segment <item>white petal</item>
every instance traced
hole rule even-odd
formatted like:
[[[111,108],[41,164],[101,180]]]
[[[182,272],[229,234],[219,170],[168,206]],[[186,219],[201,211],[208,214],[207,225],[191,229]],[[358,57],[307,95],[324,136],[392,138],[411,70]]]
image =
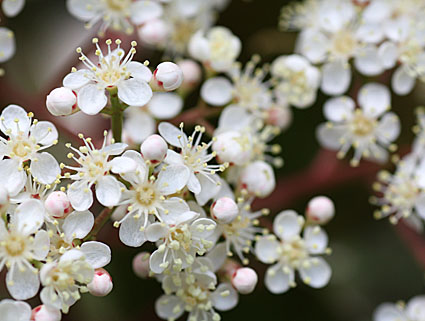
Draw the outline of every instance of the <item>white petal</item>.
[[[157,274],[161,274],[164,270],[166,268],[159,266],[164,262],[164,258],[165,252],[160,252],[158,249],[151,254],[149,261],[149,263],[151,271]]]
[[[219,270],[223,265],[227,258],[226,242],[222,242],[218,244],[211,250],[210,250],[206,256],[209,259],[213,266],[212,271],[215,272]]]
[[[36,159],[31,160],[30,171],[33,177],[37,179],[40,183],[45,184],[50,184],[54,182],[59,176],[61,171],[58,163],[56,159],[50,154],[46,152],[36,154]]]
[[[50,307],[58,310],[62,308],[62,306],[61,301],[57,299],[55,300],[52,299],[57,296],[56,295],[56,294],[53,287],[52,286],[48,286],[43,288],[40,293],[40,298],[43,304]]]
[[[340,96],[342,97],[337,97],[327,100],[324,106],[324,114],[327,119],[332,121],[339,122],[344,121],[351,117],[355,108],[355,103],[350,97],[346,96]]]
[[[409,301],[406,308],[406,313],[410,320],[424,320],[425,316],[425,297],[424,295],[420,295],[412,298]]]
[[[218,310],[223,311],[227,311],[233,309],[237,304],[239,299],[238,294],[234,288],[228,283],[221,283],[217,288],[211,295],[211,299],[214,307]]]
[[[384,70],[383,66],[382,66],[380,57],[378,53],[378,49],[372,45],[363,49],[355,58],[354,63],[357,70],[364,75],[369,76],[373,76],[381,74]]]
[[[332,273],[331,269],[329,265],[322,257],[316,257],[309,260],[311,264],[306,268],[303,263],[299,269],[300,275],[304,282],[305,283],[314,288],[319,288],[323,287],[328,284]]]
[[[408,321],[407,317],[403,311],[394,304],[390,303],[383,303],[376,309],[373,315],[373,321]]]
[[[2,63],[10,59],[14,54],[16,50],[15,37],[13,33],[10,29],[4,27],[0,27],[0,53],[2,53],[0,56],[0,63]]]
[[[417,198],[415,204],[415,208],[417,212],[417,213],[421,218],[425,219],[425,194],[423,193],[421,193]]]
[[[121,187],[115,177],[111,176],[104,176],[97,181],[96,188],[96,196],[98,200],[102,205],[107,206],[113,206],[117,205],[120,200],[121,196]]]
[[[135,25],[139,25],[144,23],[149,20],[159,18],[163,14],[163,10],[160,4],[153,1],[137,1],[132,3],[131,8],[131,20]]]
[[[32,245],[33,249],[32,252],[35,260],[44,260],[49,252],[50,240],[48,233],[44,230],[39,230],[36,234],[34,238],[34,241]]]
[[[309,59],[312,63],[321,63],[326,59],[328,48],[329,39],[321,32],[313,28],[305,30],[301,32],[297,40],[296,47],[296,51],[302,54]]]
[[[129,105],[134,106],[143,106],[148,103],[152,96],[152,90],[150,86],[144,81],[133,78],[120,82],[118,85],[118,96],[121,101]]]
[[[7,288],[10,294],[14,299],[19,300],[25,300],[29,299],[33,297],[37,294],[40,284],[38,273],[34,273],[34,269],[30,269],[27,265],[22,272],[16,264],[13,269],[8,271],[6,275],[6,282]]]
[[[410,75],[409,75],[403,66],[403,65],[398,68],[397,68],[392,77],[392,88],[397,95],[406,95],[410,93],[414,87],[415,85],[416,79]]]
[[[147,240],[151,242],[155,242],[162,238],[164,238],[169,234],[169,230],[166,224],[160,223],[154,223],[149,226],[146,229],[145,233]]]
[[[174,93],[164,92],[166,93],[158,92],[153,95],[151,100],[148,105],[148,109],[153,116],[158,119],[169,119],[175,117],[181,110],[183,106],[183,100],[178,94]]]
[[[135,171],[138,165],[136,161],[135,162],[132,158],[126,157],[115,157],[112,161],[108,162],[112,165],[111,171],[114,173],[119,174]]]
[[[255,253],[258,259],[262,262],[268,264],[273,263],[277,260],[279,256],[278,251],[280,244],[276,238],[272,235],[268,235],[270,236],[264,236],[259,238],[255,245]]]
[[[94,18],[98,13],[96,10],[92,10],[94,5],[95,7],[98,2],[97,0],[67,0],[66,4],[67,4],[68,11],[74,16],[79,19],[83,21],[88,21]]]
[[[285,292],[290,289],[290,285],[294,282],[294,272],[291,268],[287,267],[284,273],[282,265],[278,263],[278,264],[272,266],[267,269],[265,276],[265,284],[268,290],[275,294],[280,294]]]
[[[201,190],[199,193],[195,194],[195,198],[199,205],[204,206],[208,201],[216,196],[220,190],[219,180],[219,176],[216,174],[212,175],[200,174],[202,173],[198,174],[195,174],[201,186]]]
[[[0,128],[3,133],[7,134],[7,130],[11,130],[11,133],[15,136],[19,134],[19,132],[28,133],[30,126],[30,120],[28,116],[26,111],[21,107],[17,105],[9,105],[2,111],[1,115],[4,119],[0,123]]]
[[[295,211],[291,210],[285,210],[278,214],[274,220],[273,224],[273,228],[274,232],[280,239],[285,240],[291,240],[295,236],[299,235],[304,224],[304,220],[302,216],[298,215]]]
[[[70,242],[74,239],[83,239],[91,230],[94,224],[94,218],[93,214],[89,211],[85,211],[79,212],[75,211],[68,215],[64,221],[62,228],[65,235],[66,241]]]
[[[29,199],[22,203],[16,208],[15,213],[13,217],[13,223],[16,227],[16,230],[21,232],[22,234],[27,235],[35,233],[42,225],[44,222],[44,213],[45,211],[43,203],[41,201],[33,199]]]
[[[225,108],[220,115],[218,126],[220,132],[231,130],[245,129],[252,125],[255,119],[252,114],[249,113],[246,108],[241,107],[236,105],[230,105]],[[214,134],[217,135],[217,133]]]
[[[26,175],[23,169],[19,170],[20,164],[16,160],[10,159],[5,159],[0,161],[0,180],[3,185],[7,189],[10,196],[14,196],[20,192],[25,185],[26,181]]]
[[[0,303],[0,314],[2,317],[2,321],[29,321],[31,317],[31,307],[28,303],[24,302],[18,302],[8,299],[3,299]]]
[[[174,225],[178,225],[180,224],[192,222],[194,220],[199,217],[200,214],[192,211],[186,211],[188,212],[181,213],[181,214],[177,216],[176,214],[174,217]],[[168,217],[168,221],[170,222],[170,220]]]
[[[231,82],[227,78],[221,77],[209,78],[202,86],[201,89],[201,96],[204,101],[213,106],[221,106],[225,105],[230,102],[233,96],[232,91],[233,93],[233,86]]]
[[[171,145],[175,147],[180,147],[181,149],[182,144],[186,144],[187,138],[185,134],[179,129],[173,125],[167,122],[161,122],[158,126],[158,130],[161,136]],[[179,139],[180,135],[182,137]]]
[[[168,320],[176,320],[185,312],[184,303],[181,299],[176,296],[172,295],[164,295],[155,301],[155,311],[158,316],[163,319]]]
[[[54,124],[50,122],[46,121],[40,121],[36,123],[38,124],[33,125],[30,130],[31,134],[31,137],[35,137],[34,138],[38,144],[45,145],[50,145],[55,143],[55,142],[58,138],[58,132]]]
[[[100,242],[92,241],[84,242],[81,246],[81,251],[84,253],[86,261],[95,269],[103,267],[107,265],[111,260],[111,251],[108,245]]]
[[[25,0],[4,0],[2,3],[2,9],[4,13],[7,17],[14,17],[21,12],[25,4]]]
[[[164,161],[167,164],[175,164],[184,165],[184,161],[182,156],[174,151],[169,149],[167,152],[167,155]]]
[[[164,208],[164,210],[168,210],[167,214],[161,212],[161,217],[166,224],[171,225],[176,225],[179,219],[182,215],[182,214],[190,211],[190,209],[187,203],[180,198],[176,197],[172,197],[163,201],[162,205]]]
[[[343,137],[347,130],[345,127],[339,126],[334,126],[330,127],[326,124],[320,124],[318,127],[316,132],[316,136],[319,142],[323,147],[328,148],[332,150],[338,150],[341,146],[341,140],[340,142],[341,137]]]
[[[141,81],[148,82],[150,81],[152,77],[152,73],[148,67],[147,67],[143,64],[139,62],[133,61],[129,62],[126,67],[128,72],[130,72],[131,76]]]
[[[73,90],[79,89],[89,84],[90,83],[90,79],[86,76],[88,73],[88,71],[83,69],[81,70],[77,70],[79,71],[69,73],[63,80],[63,86]]]
[[[327,247],[328,243],[328,237],[325,231],[319,226],[307,226],[304,231],[303,233],[303,237],[305,241],[307,247],[310,253],[315,254],[319,254],[324,253]]]
[[[155,133],[156,129],[156,124],[154,119],[148,113],[141,110],[140,107],[131,107],[126,110],[126,116],[123,127],[125,132],[130,138],[134,143],[139,144],[143,142],[147,137]],[[140,111],[135,111],[131,109],[140,109]]]
[[[105,94],[105,89],[101,88],[94,84],[85,85],[78,93],[77,101],[79,108],[85,113],[89,115],[95,115],[99,113],[106,105],[108,100]]]
[[[378,53],[382,64],[385,68],[389,69],[393,68],[396,64],[398,57],[398,50],[397,46],[393,42],[387,41],[383,43],[379,46]]]
[[[165,169],[161,171],[156,182],[156,185],[160,191],[164,195],[168,195],[173,194],[181,190],[187,183],[190,175],[190,171],[186,166],[182,165],[167,165]]]
[[[323,66],[322,73],[322,79],[321,90],[325,93],[331,95],[338,95],[342,94],[347,91],[351,81],[351,71],[349,66],[339,61],[334,61],[336,62],[327,63]]]
[[[209,59],[210,55],[210,48],[208,40],[203,36],[203,32],[201,31],[197,31],[191,38],[188,45],[188,51],[190,55],[191,56],[196,59],[200,61],[205,61]]]
[[[192,172],[190,174],[189,180],[187,184],[188,189],[193,193],[196,194],[200,193],[202,188],[200,183],[196,175]]]
[[[199,237],[199,239],[208,239],[214,232],[216,225],[215,221],[212,220],[208,218],[197,218],[191,225],[190,229],[194,238]],[[207,229],[202,228],[198,229],[199,226],[208,227]],[[197,216],[195,217],[199,216],[199,214],[195,212],[194,212]]]
[[[401,129],[400,121],[397,115],[393,112],[389,112],[384,114],[380,121],[376,130],[376,134],[378,141],[379,141],[385,144],[388,144],[392,142],[397,139],[400,133]]]
[[[113,143],[115,144],[107,145],[104,149],[103,147],[102,152],[106,153],[108,155],[113,155],[113,156],[121,154],[128,146],[127,144],[123,143]]]
[[[88,183],[85,181],[77,181],[73,183],[70,186],[67,191],[67,195],[70,201],[73,208],[78,211],[84,211],[90,208],[93,203],[93,196],[92,192],[88,187]]]
[[[130,215],[122,222],[120,226],[119,235],[121,241],[126,245],[132,247],[138,247],[142,245],[146,240],[144,232],[141,232],[140,229],[144,223],[144,216],[137,219]]]
[[[358,103],[361,107],[367,116],[372,117],[378,117],[391,107],[391,97],[390,92],[386,86],[376,83],[368,83],[361,88],[358,97]]]

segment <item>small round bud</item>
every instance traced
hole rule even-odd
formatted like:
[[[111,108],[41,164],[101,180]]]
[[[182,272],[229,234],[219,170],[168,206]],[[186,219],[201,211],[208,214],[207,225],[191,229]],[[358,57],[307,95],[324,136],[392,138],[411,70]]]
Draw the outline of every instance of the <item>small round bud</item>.
[[[90,293],[95,296],[102,297],[108,295],[111,291],[113,287],[112,279],[108,272],[104,269],[100,268],[95,271],[93,279],[88,285],[87,283],[87,287]]]
[[[7,189],[2,185],[0,185],[0,211],[8,207],[9,203],[9,195]]]
[[[32,311],[31,321],[60,321],[61,319],[61,314],[60,310],[54,309],[54,308],[43,305],[38,305],[40,306],[35,307]]]
[[[171,91],[177,89],[182,84],[183,78],[183,73],[179,66],[171,62],[164,62],[159,64],[153,74],[153,80],[156,85],[161,89],[167,91]]]
[[[233,286],[239,293],[244,294],[248,294],[253,292],[258,281],[258,277],[256,272],[252,268],[246,267],[242,268],[240,268],[236,270],[232,277],[232,284]]]
[[[67,194],[61,191],[55,191],[50,194],[44,202],[46,210],[55,218],[63,218],[67,216],[72,210],[72,208],[68,197]]]
[[[308,219],[317,224],[325,224],[329,222],[334,216],[335,212],[335,208],[332,200],[325,196],[317,196],[310,200],[307,207],[306,211],[306,215]]]
[[[278,127],[283,130],[284,129],[288,128],[292,121],[292,112],[290,108],[288,107],[282,107],[274,106],[266,110],[267,116],[266,120],[268,124]]]
[[[168,145],[162,137],[156,134],[153,134],[145,139],[141,146],[141,153],[144,159],[152,162],[150,163],[156,164],[162,161],[166,157],[168,149]]]
[[[70,115],[77,107],[77,100],[76,96],[72,90],[64,87],[60,87],[53,90],[49,94],[46,99],[46,105],[49,112],[55,116],[63,116]]]
[[[132,262],[132,265],[134,273],[139,277],[144,279],[149,277],[150,269],[149,265],[150,253],[146,252],[141,252],[135,256]]]
[[[240,181],[241,187],[247,190],[250,194],[254,194],[258,197],[266,197],[274,190],[275,186],[275,178],[273,170],[271,166],[267,163],[263,161],[255,161],[247,166],[242,172],[240,177]]]
[[[181,69],[183,73],[183,82],[181,87],[185,89],[192,89],[198,85],[200,81],[202,76],[202,72],[200,67],[199,64],[194,61],[189,59],[185,59],[178,62],[177,64]]]
[[[234,200],[228,197],[221,197],[211,205],[211,215],[213,218],[221,223],[223,223],[227,224],[232,222],[237,216],[239,212],[238,206],[237,205]]]
[[[215,141],[212,146],[213,151],[217,153],[218,160],[222,163],[227,162],[231,164],[239,165],[243,165],[246,161],[250,159],[251,155],[251,148],[245,148],[240,142],[244,140],[242,134],[236,131],[229,131],[218,135]]]
[[[149,45],[157,45],[164,44],[168,37],[169,33],[169,28],[167,24],[163,20],[159,19],[152,19],[147,21],[138,28],[138,34],[141,40],[145,43]]]

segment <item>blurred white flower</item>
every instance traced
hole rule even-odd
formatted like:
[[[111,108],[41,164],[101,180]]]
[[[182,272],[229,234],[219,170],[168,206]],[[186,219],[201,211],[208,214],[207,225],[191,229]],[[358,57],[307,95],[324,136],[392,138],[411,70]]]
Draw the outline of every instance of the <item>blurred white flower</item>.
[[[391,303],[383,303],[377,307],[374,313],[373,317],[373,321],[394,321],[399,320],[420,321],[424,319],[425,315],[425,296],[422,295],[411,298],[406,304],[398,303],[397,304]]]
[[[3,321],[30,321],[31,315],[31,308],[29,304],[25,302],[11,300],[9,299],[4,299],[0,301],[0,313]]]

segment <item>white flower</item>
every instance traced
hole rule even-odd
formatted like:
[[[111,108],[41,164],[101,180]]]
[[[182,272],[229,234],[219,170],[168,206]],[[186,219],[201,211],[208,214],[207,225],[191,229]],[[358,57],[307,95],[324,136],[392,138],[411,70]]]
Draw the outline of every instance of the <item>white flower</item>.
[[[9,299],[4,299],[0,301],[0,314],[2,317],[2,321],[30,321],[31,315],[31,308],[29,304],[25,302],[18,301],[14,301]]]
[[[143,0],[138,0],[134,1],[130,0],[67,0],[67,7],[71,14],[78,19],[86,22],[86,27],[90,28],[101,20],[102,22],[99,32],[102,36],[108,28],[124,32],[131,34],[134,29],[134,25],[140,25],[152,19],[159,18],[163,12],[162,6],[155,1]]]
[[[229,70],[241,51],[241,42],[239,38],[232,34],[230,30],[224,27],[219,27],[217,26],[210,29],[205,36],[202,31],[198,31],[195,35],[193,35],[189,43],[189,52],[192,57],[202,62],[215,71],[222,72]]]
[[[65,168],[78,172],[74,174],[66,173],[64,178],[69,178],[75,181],[68,187],[67,194],[72,206],[75,210],[82,211],[86,210],[91,207],[93,200],[93,196],[90,189],[94,184],[96,187],[96,196],[99,202],[105,206],[114,206],[118,204],[121,198],[122,187],[116,178],[109,173],[112,172],[117,174],[127,172],[136,169],[136,165],[135,161],[127,157],[116,157],[110,161],[110,156],[115,156],[121,154],[128,145],[121,143],[117,143],[106,146],[106,132],[104,132],[105,138],[102,147],[97,150],[89,138],[84,138],[82,134],[78,134],[85,144],[78,149],[74,148],[68,143],[67,147],[72,149],[77,154],[77,158],[73,153],[68,153],[68,158],[74,159],[81,167],[68,166],[61,164],[61,168]]]
[[[27,113],[22,107],[15,105],[10,105],[5,108],[0,116],[0,129],[9,139],[0,138],[0,159],[0,176],[3,183],[11,195],[15,195],[24,187],[26,180],[26,174],[23,168],[25,161],[32,161],[29,167],[32,176],[38,181],[44,184],[49,184],[56,180],[60,173],[59,165],[54,157],[50,154],[42,151],[57,143],[58,133],[54,125],[50,122],[33,120],[33,113]],[[2,159],[7,156],[9,159]]]
[[[208,153],[209,148],[213,142],[211,140],[208,144],[201,141],[202,136],[205,131],[205,127],[197,126],[191,136],[187,137],[183,130],[183,124],[181,124],[179,129],[169,123],[164,122],[159,124],[158,128],[159,132],[168,143],[173,146],[181,149],[180,154],[169,149],[167,156],[164,162],[170,164],[181,164],[187,167],[190,171],[190,177],[187,186],[189,190],[195,194],[195,197],[201,206],[218,193],[220,186],[217,172],[224,171],[228,164],[218,165],[212,165],[207,163],[215,157],[215,153]]]
[[[271,68],[271,74],[278,79],[279,83],[275,90],[285,97],[288,103],[299,108],[305,108],[311,106],[316,99],[317,91],[320,84],[320,72],[317,68],[312,66],[307,59],[299,55],[295,55],[284,56],[280,56],[273,61]]]
[[[49,237],[47,232],[40,229],[44,221],[43,218],[44,208],[42,203],[37,200],[28,200],[17,207],[11,217],[8,230],[4,225],[3,221],[0,222],[0,270],[2,270],[5,264],[8,269],[6,277],[6,284],[9,292],[13,298],[20,300],[26,300],[36,295],[38,291],[40,282],[38,276],[38,270],[32,266],[31,261],[36,260],[40,261],[45,259],[49,250]]]
[[[324,110],[325,117],[330,121],[326,124],[322,124],[318,127],[317,136],[320,143],[325,147],[335,150],[339,150],[338,157],[343,158],[352,145],[355,150],[351,164],[356,167],[362,157],[374,159],[378,161],[385,162],[389,156],[385,148],[391,147],[392,142],[397,138],[400,132],[400,124],[397,115],[391,112],[386,112],[390,107],[391,101],[390,92],[385,86],[375,83],[370,83],[363,86],[360,90],[357,99],[358,104],[360,108],[355,108],[355,103],[350,97],[344,96],[330,99],[325,103]]]
[[[384,303],[379,306],[375,311],[373,317],[373,321],[422,321],[425,316],[425,296],[422,295],[414,297],[407,302],[407,305],[402,304]]]
[[[312,287],[317,288],[323,287],[328,283],[331,276],[331,268],[325,260],[317,255],[327,253],[327,248],[328,238],[326,232],[318,226],[308,226],[304,228],[303,238],[299,235],[304,225],[304,219],[295,212],[291,210],[281,212],[275,219],[273,226],[274,233],[280,238],[280,242],[277,240],[275,235],[267,235],[258,239],[255,246],[255,252],[259,260],[268,264],[277,263],[268,268],[265,278],[265,286],[273,293],[284,293],[291,287],[295,287],[295,269],[299,272],[304,283]]]
[[[146,165],[140,154],[134,151],[128,151],[124,153],[123,157],[132,158],[138,165],[136,170],[125,174],[123,178],[131,184],[131,188],[123,193],[123,201],[120,203],[127,208],[128,212],[120,221],[113,224],[117,226],[121,225],[119,235],[122,242],[126,245],[136,247],[140,246],[146,241],[145,230],[155,219],[162,222],[169,217],[177,216],[189,210],[188,205],[181,199],[177,197],[167,197],[180,191],[186,185],[190,174],[188,169],[182,165],[173,165],[163,166],[160,171],[157,178],[153,176],[149,176],[149,169]]]
[[[0,63],[2,63],[10,59],[14,54],[16,50],[16,47],[14,33],[9,29],[4,27],[0,27]],[[6,1],[3,1],[2,4],[4,5]]]
[[[196,254],[201,255],[213,247],[214,243],[208,239],[214,232],[216,225],[213,220],[205,218],[198,218],[199,214],[195,212],[190,211],[177,215],[164,215],[163,219],[164,223],[152,223],[146,230],[146,236],[149,241],[158,241],[158,249],[151,254],[150,259],[150,267],[153,272],[159,274],[167,270],[179,271],[193,264]]]
[[[152,91],[148,83],[151,80],[152,74],[148,67],[141,63],[131,60],[136,52],[135,46],[138,44],[134,40],[131,44],[132,47],[126,56],[120,47],[121,41],[117,39],[115,42],[118,47],[114,50],[111,49],[112,40],[105,41],[108,47],[108,53],[104,55],[98,44],[98,39],[94,37],[93,41],[97,49],[95,53],[99,59],[97,63],[93,63],[82,51],[80,47],[76,51],[81,55],[80,59],[87,68],[78,70],[74,68],[72,72],[65,77],[62,85],[77,92],[77,105],[85,114],[94,115],[98,113],[106,106],[108,99],[105,93],[105,89],[117,88],[117,97],[125,104],[136,106],[143,106],[152,98]]]

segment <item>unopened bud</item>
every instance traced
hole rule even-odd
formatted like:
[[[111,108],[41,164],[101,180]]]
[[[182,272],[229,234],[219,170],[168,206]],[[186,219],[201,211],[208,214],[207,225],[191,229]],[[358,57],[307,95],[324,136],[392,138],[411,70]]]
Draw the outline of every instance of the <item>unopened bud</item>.
[[[112,279],[108,272],[104,269],[100,268],[95,271],[93,279],[88,285],[87,283],[87,287],[89,291],[92,295],[102,297],[108,295],[111,291],[113,287]]]
[[[278,127],[283,130],[284,129],[288,128],[292,121],[292,113],[291,108],[287,107],[274,106],[266,110],[267,116],[266,120],[268,124]]]
[[[40,306],[35,307],[32,311],[31,321],[60,321],[61,319],[61,314],[60,310],[54,309],[54,308],[43,305],[38,305]]]
[[[67,216],[72,210],[72,208],[68,197],[67,194],[61,191],[55,191],[50,194],[44,202],[46,210],[55,218],[63,218]]]
[[[60,87],[55,89],[50,92],[46,99],[46,105],[49,112],[55,116],[63,116],[70,115],[77,107],[77,100],[76,96],[72,90],[68,88],[64,87]]]
[[[149,277],[150,270],[149,263],[150,253],[146,252],[141,252],[135,256],[132,262],[132,265],[134,273],[139,277],[144,279]]]
[[[179,66],[171,62],[164,62],[159,64],[154,72],[153,77],[154,84],[160,88],[161,90],[170,91],[177,89],[182,84],[183,78],[183,73]]]
[[[246,189],[249,193],[254,195],[258,197],[266,197],[274,190],[275,186],[275,178],[273,170],[271,166],[267,163],[263,161],[255,161],[247,166],[242,172],[240,178],[241,189],[242,188]]]
[[[325,196],[317,196],[310,200],[307,207],[306,211],[306,215],[309,220],[317,224],[325,224],[331,220],[334,216],[335,212],[335,208],[332,200]]]
[[[221,223],[223,223],[227,224],[232,222],[237,216],[239,212],[238,206],[237,205],[234,200],[228,197],[221,197],[211,205],[211,215],[213,218]]]
[[[256,272],[252,268],[246,267],[242,268],[240,268],[236,270],[232,277],[232,284],[233,286],[239,293],[244,294],[248,294],[253,292],[258,281],[258,277]]]
[[[213,151],[217,152],[218,160],[222,163],[226,162],[237,165],[242,165],[250,159],[251,155],[251,148],[245,148],[241,143],[241,141],[244,141],[242,134],[236,131],[229,131],[218,135],[215,141],[212,146]]]
[[[159,19],[151,19],[146,22],[138,28],[138,34],[141,40],[145,43],[149,45],[155,45],[164,44],[169,34],[169,28],[167,24],[163,20]]]
[[[160,162],[166,157],[168,149],[168,145],[162,137],[156,134],[153,134],[145,139],[141,146],[141,153],[144,159],[151,161],[154,165]]]
[[[191,89],[195,87],[199,84],[200,81],[202,76],[202,72],[200,67],[199,64],[194,61],[189,59],[185,59],[178,62],[177,64],[181,69],[183,73],[183,80],[182,87],[185,89]]]

